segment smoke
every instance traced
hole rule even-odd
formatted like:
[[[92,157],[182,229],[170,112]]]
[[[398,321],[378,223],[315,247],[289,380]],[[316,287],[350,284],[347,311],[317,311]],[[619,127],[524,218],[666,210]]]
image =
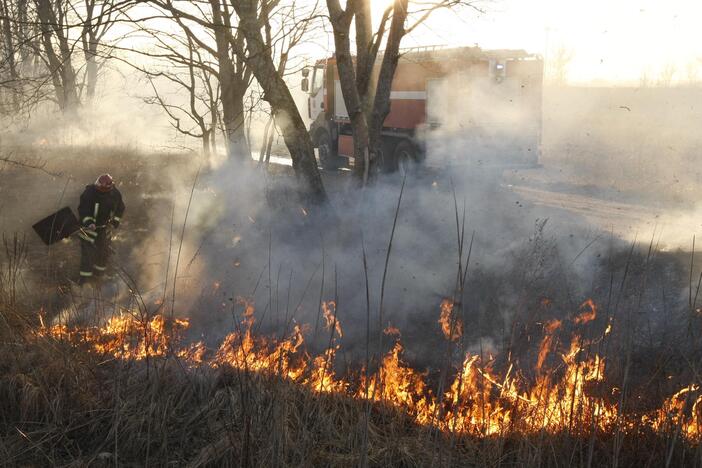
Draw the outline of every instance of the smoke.
[[[39,143],[38,135],[50,135],[48,122],[23,137],[34,144],[32,154],[52,155],[47,168],[63,174],[59,177],[14,168],[13,184],[2,187],[4,200],[33,201],[2,210],[2,230],[24,229],[62,204],[76,205],[79,192],[103,170],[114,174],[127,203],[124,225],[115,233],[114,282],[132,287],[102,288],[102,297],[127,304],[135,291],[149,310],[192,317],[192,336],[214,344],[235,327],[240,309],[237,297],[252,298],[257,308],[257,331],[281,336],[296,323],[308,324],[307,336],[312,348],[322,348],[329,337],[319,318],[321,301],[335,300],[344,335],[342,347],[350,361],[364,355],[368,329],[373,350],[380,330],[391,324],[401,331],[407,359],[424,366],[435,365],[445,345],[438,320],[441,300],[453,297],[465,325],[466,350],[496,355],[506,350],[528,353],[528,342],[549,318],[576,315],[582,302],[591,297],[599,304],[607,304],[614,318],[636,309],[657,338],[674,336],[670,321],[662,320],[660,312],[686,310],[684,255],[663,252],[679,241],[688,246],[691,232],[683,228],[685,215],[693,226],[696,203],[687,189],[673,191],[659,181],[678,173],[681,186],[694,187],[694,171],[684,171],[696,138],[677,104],[654,119],[650,107],[636,107],[651,96],[630,101],[633,91],[547,90],[544,112],[544,139],[539,168],[525,167],[533,159],[535,122],[524,101],[495,104],[495,87],[512,83],[478,83],[468,92],[451,81],[438,93],[453,110],[427,137],[428,156],[423,166],[403,182],[398,174],[382,175],[366,189],[359,191],[348,170],[322,174],[330,199],[329,207],[311,209],[299,202],[296,179],[288,166],[273,166],[268,171],[232,158],[214,165],[193,153],[174,155],[130,148],[105,148],[111,140],[128,141],[127,131],[108,137],[112,117],[132,122],[135,140],[163,141],[134,109],[119,112],[102,107],[82,121],[88,129],[75,139],[89,146]],[[77,267],[77,245],[53,246],[51,255],[67,275]],[[662,161],[652,155],[673,142],[686,155]],[[460,246],[463,266],[471,253],[464,288],[458,286]],[[653,235],[655,255],[647,256],[649,237]],[[37,272],[30,284],[40,285],[46,278]],[[64,297],[51,298],[60,309],[69,300]],[[632,128],[622,119],[638,116]],[[631,113],[612,104],[631,106]],[[56,128],[57,140],[67,135]],[[638,242],[629,256],[635,234]]]
[[[697,202],[696,190],[700,180],[700,172],[694,162],[700,141],[695,122],[699,121],[700,109],[696,104],[702,96],[698,87],[652,88],[600,87],[548,88],[544,96],[544,164],[562,170],[561,180],[568,178],[575,184],[597,190],[600,197],[621,200],[654,208],[690,208]]]
[[[101,149],[110,148],[150,153],[179,152],[201,149],[198,141],[183,134],[174,128],[174,123],[159,104],[148,103],[154,92],[148,79],[128,66],[107,62],[101,72],[96,96],[91,100],[84,98],[80,108],[74,111],[60,112],[53,101],[48,99],[32,106],[19,115],[9,115],[2,118],[3,127],[0,131],[0,141],[4,148],[35,146],[49,150],[56,147],[97,148]],[[187,116],[173,109],[180,107],[188,109],[188,99],[181,88],[164,79],[154,81],[167,105],[172,105],[171,112],[181,119],[180,125],[186,130],[193,130]]]
[[[305,213],[295,194],[294,178],[280,169],[271,174],[246,170],[234,161],[201,178],[194,203],[202,214],[203,224],[190,225],[190,240],[198,253],[200,292],[183,313],[195,317],[196,332],[213,342],[234,325],[237,295],[254,297],[262,330],[280,334],[294,322],[310,324],[309,336],[317,329],[320,300],[338,300],[338,317],[345,329],[343,348],[351,358],[363,354],[368,316],[373,337],[381,326],[393,325],[401,329],[409,360],[429,364],[442,342],[437,320],[442,299],[454,296],[466,318],[469,349],[504,350],[541,332],[539,326],[550,318],[577,315],[581,303],[592,297],[615,317],[636,308],[658,336],[671,336],[671,324],[660,318],[660,310],[685,310],[684,272],[680,256],[663,252],[671,239],[645,204],[632,220],[625,208],[651,186],[644,180],[618,199],[612,194],[593,193],[596,175],[583,190],[585,172],[578,174],[579,166],[600,170],[592,160],[568,159],[553,153],[557,142],[575,141],[568,134],[582,128],[572,121],[552,126],[542,158],[543,168],[506,170],[498,165],[500,151],[526,148],[519,157],[529,157],[527,144],[516,144],[532,124],[519,107],[513,113],[510,106],[489,112],[489,122],[500,121],[501,113],[508,125],[484,135],[484,141],[497,137],[507,143],[499,150],[477,146],[461,132],[461,112],[432,135],[427,162],[452,161],[451,166],[428,165],[406,181],[390,252],[384,290],[381,286],[401,184],[399,175],[381,176],[373,185],[360,193],[345,173],[324,174],[332,208],[322,213]],[[464,292],[457,291],[458,250],[465,209],[464,262],[472,236],[471,258]],[[470,96],[470,103],[456,109],[480,109],[491,96],[479,86]],[[538,174],[552,175],[557,161],[561,186],[540,184]],[[619,136],[608,143],[624,151],[627,128],[611,128]],[[609,214],[604,217],[592,216],[591,206],[578,206],[583,199]],[[662,300],[659,291],[645,289],[653,282],[668,292]],[[590,144],[599,145],[594,137],[581,145],[586,153]],[[370,309],[366,305],[366,273],[369,285]],[[378,323],[383,294],[383,324]],[[532,195],[537,192],[550,198],[546,201]],[[544,122],[557,118],[553,109]],[[633,232],[639,235],[632,251]],[[647,254],[651,235],[653,254]],[[621,223],[614,231],[611,220]],[[450,94],[458,103],[460,94]],[[593,110],[599,104],[587,101]],[[199,196],[211,189],[212,195]]]
[[[213,170],[202,169],[190,201],[193,179],[173,181],[174,226],[171,230],[167,209],[159,227],[138,251],[140,256],[160,251],[157,267],[140,278],[146,291],[168,282],[166,302],[170,302],[176,263],[179,259],[175,313],[193,318],[193,334],[215,344],[236,324],[238,296],[254,299],[261,331],[282,334],[294,323],[308,324],[312,346],[323,346],[326,341],[318,318],[320,301],[335,300],[344,332],[343,347],[350,357],[364,354],[368,318],[374,338],[379,327],[396,326],[401,330],[409,358],[432,361],[424,352],[440,342],[441,332],[437,322],[441,300],[453,297],[465,306],[465,313],[482,322],[472,329],[470,348],[494,349],[494,343],[502,343],[520,305],[520,296],[528,292],[530,301],[545,296],[579,295],[580,276],[592,271],[591,257],[598,245],[573,262],[573,257],[593,239],[585,223],[573,216],[556,214],[522,202],[516,194],[503,185],[498,172],[467,167],[460,171],[426,171],[407,179],[403,190],[401,177],[396,174],[382,176],[364,191],[359,191],[347,173],[324,174],[331,200],[330,207],[308,211],[297,199],[295,181],[288,169],[278,169],[269,173],[231,161]],[[464,264],[472,241],[468,281],[464,292],[457,291],[458,249],[462,242]],[[189,214],[181,249],[181,234],[186,210]],[[389,257],[392,228],[399,201],[399,209]],[[383,297],[383,322],[378,324],[381,293]],[[564,288],[564,268],[573,284]],[[370,309],[366,303],[366,273],[368,278]],[[389,263],[383,289],[386,257]]]

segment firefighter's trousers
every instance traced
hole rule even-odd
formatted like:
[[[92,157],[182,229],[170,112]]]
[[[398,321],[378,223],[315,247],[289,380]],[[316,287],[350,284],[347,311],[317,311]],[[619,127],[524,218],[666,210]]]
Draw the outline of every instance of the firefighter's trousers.
[[[80,276],[85,279],[101,275],[106,271],[109,254],[110,236],[106,229],[102,228],[97,230],[97,236],[94,237],[94,243],[81,238],[81,253]]]

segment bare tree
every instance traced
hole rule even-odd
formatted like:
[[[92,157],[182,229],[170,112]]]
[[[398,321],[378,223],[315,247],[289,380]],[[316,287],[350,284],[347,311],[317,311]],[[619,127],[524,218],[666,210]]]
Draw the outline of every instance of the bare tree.
[[[119,10],[114,8],[114,2],[110,0],[103,0],[99,2],[96,0],[83,0],[83,8],[79,9],[75,4],[72,9],[76,14],[78,19],[78,23],[82,25],[80,35],[85,63],[85,77],[84,81],[86,98],[91,101],[94,97],[97,83],[99,67],[99,47],[104,45],[104,40],[107,33],[114,24],[113,17],[118,16]]]
[[[183,43],[187,50],[186,55],[182,55],[175,46],[167,45],[162,38],[157,39],[163,48],[171,53],[163,55],[169,57],[169,66],[164,70],[158,71],[142,70],[147,75],[153,91],[153,96],[144,99],[147,103],[159,105],[169,117],[174,128],[180,133],[201,140],[204,155],[209,156],[212,152],[216,152],[216,132],[219,121],[219,83],[215,77],[216,73],[209,62],[204,59],[199,48],[195,47],[191,37],[186,33],[184,41],[179,38],[178,43]],[[159,78],[163,78],[170,85],[175,85],[177,89],[184,90],[188,94],[184,103],[182,99],[175,102],[170,101],[163,96],[154,81]]]
[[[667,63],[661,70],[659,74],[658,85],[662,87],[671,87],[673,79],[677,71],[677,69],[674,63]]]
[[[35,0],[39,25],[41,32],[43,52],[45,61],[51,77],[55,92],[57,104],[62,111],[66,112],[75,110],[80,105],[76,74],[73,62],[73,53],[74,47],[71,43],[68,34],[70,27],[67,14],[68,6],[64,0]]]
[[[377,29],[372,29],[371,0],[348,0],[344,9],[338,0],[327,0],[330,21],[333,28],[337,65],[342,93],[352,126],[354,146],[354,160],[357,174],[364,185],[368,182],[370,165],[382,161],[381,136],[383,124],[390,110],[390,96],[392,83],[400,56],[401,40],[438,9],[455,7],[464,2],[456,0],[441,0],[429,3],[419,2],[417,11],[409,12],[410,0],[394,0],[382,14]],[[355,55],[352,51],[351,28],[352,22],[355,26]],[[380,63],[377,78],[374,82],[374,69],[379,59]],[[410,17],[417,17],[411,26],[406,24]],[[385,46],[384,52],[379,52],[383,42]]]
[[[220,85],[220,98],[228,155],[244,161],[250,159],[250,150],[245,131],[245,117],[244,98],[252,79],[251,72],[244,62],[242,54],[237,52],[243,49],[244,40],[239,31],[233,27],[232,14],[227,3],[220,0],[208,0],[201,5],[197,4],[197,11],[191,11],[179,8],[169,0],[150,0],[151,3],[170,15],[186,35],[191,38],[196,46],[205,50],[217,60],[217,75]],[[196,27],[209,31],[214,39],[214,45],[210,41],[210,36],[204,37],[196,31]],[[203,4],[208,7],[208,12],[202,9]]]
[[[639,78],[639,87],[642,88],[647,88],[651,86],[651,82],[650,73],[648,69],[644,69],[641,74]]]
[[[101,60],[109,56],[109,49],[105,47],[106,34],[121,13],[114,0],[0,0],[0,24],[2,31],[0,73],[0,86],[10,91],[13,101],[12,107],[15,117],[21,108],[28,110],[48,100],[55,102],[62,111],[69,112],[77,109],[84,98],[91,99],[95,93]]]
[[[699,67],[700,65],[698,60],[689,62],[686,66],[687,82],[689,87],[694,87],[699,85]]]
[[[147,22],[137,18],[129,20],[138,27],[134,31],[141,37],[148,37],[151,46],[147,49],[120,49],[123,51],[134,52],[147,59],[147,64],[141,64],[141,60],[131,60],[125,56],[124,62],[144,74],[148,79],[153,94],[144,98],[145,103],[159,105],[169,118],[173,127],[181,134],[201,140],[204,155],[209,155],[217,149],[217,132],[221,121],[219,72],[216,58],[212,53],[215,49],[199,47],[196,43],[207,40],[206,36],[197,38],[196,34],[207,35],[208,31],[201,28],[197,31],[180,21],[172,21],[162,28],[155,28]]]
[[[11,3],[7,0],[0,0],[0,11],[2,31],[1,52],[2,50],[2,68],[8,71],[7,76],[2,76],[3,87],[9,91],[12,111],[16,114],[19,110],[19,101],[20,97],[18,93],[19,77],[16,60],[16,53],[15,38],[12,29],[11,17],[15,14],[11,10]]]
[[[573,51],[564,46],[560,46],[548,60],[548,77],[551,84],[558,86],[562,86],[566,84],[568,76],[568,71],[571,63],[574,57]]]
[[[310,20],[314,17],[317,7],[313,7],[311,11],[303,15],[303,27],[299,27],[299,21],[295,14],[296,10],[295,1],[277,12],[281,19],[276,36],[273,34],[270,20],[264,26],[265,39],[268,46],[273,51],[272,55],[278,57],[277,69],[278,75],[285,76],[289,66],[291,52],[303,39],[310,29]],[[278,129],[274,112],[269,112],[267,122],[265,126],[259,157],[259,163],[264,162],[269,163],[273,141],[278,133]]]
[[[281,131],[292,160],[293,167],[298,177],[303,183],[304,196],[309,202],[317,203],[326,202],[326,194],[316,162],[312,142],[303,119],[300,114],[289,88],[282,75],[278,71],[274,58],[271,42],[272,35],[268,33],[267,27],[271,22],[271,12],[280,4],[279,0],[268,1],[250,0],[232,0],[232,5],[239,18],[239,30],[246,40],[246,49],[237,51],[245,60],[264,92],[264,98],[270,105],[275,119]],[[310,23],[308,18],[300,23],[303,29]]]
[[[43,53],[41,44],[42,34],[37,16],[35,3],[31,0],[0,0],[0,88],[3,92],[4,98],[3,109],[5,113],[10,112],[15,120],[20,113],[38,103],[47,100],[56,100],[53,90],[50,94],[45,85],[51,81],[46,67],[41,59]]]
[[[224,128],[229,144],[229,154],[245,155],[242,160],[250,159],[250,152],[246,138],[246,123],[244,98],[254,76],[263,93],[264,100],[269,104],[282,133],[293,162],[293,168],[303,183],[302,190],[306,199],[319,202],[327,199],[316,164],[312,144],[305,125],[280,69],[284,68],[290,48],[299,41],[313,19],[308,16],[296,19],[294,3],[283,9],[279,0],[266,2],[252,1],[205,0],[181,5],[169,0],[149,0],[149,3],[157,7],[168,17],[174,20],[193,41],[196,46],[205,50],[216,59]],[[280,16],[282,10],[295,20],[293,29],[289,30],[279,27],[285,22],[272,17]],[[238,142],[246,142],[246,151],[237,151]],[[288,48],[281,48],[280,43],[288,43]],[[202,31],[209,32],[203,36]]]

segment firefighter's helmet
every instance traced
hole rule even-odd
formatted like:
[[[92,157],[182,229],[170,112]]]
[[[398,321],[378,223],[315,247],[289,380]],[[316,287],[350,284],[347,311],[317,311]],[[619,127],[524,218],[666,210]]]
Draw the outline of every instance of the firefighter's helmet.
[[[103,192],[108,192],[113,189],[114,185],[114,181],[112,177],[108,174],[104,174],[99,176],[94,185],[98,191]]]

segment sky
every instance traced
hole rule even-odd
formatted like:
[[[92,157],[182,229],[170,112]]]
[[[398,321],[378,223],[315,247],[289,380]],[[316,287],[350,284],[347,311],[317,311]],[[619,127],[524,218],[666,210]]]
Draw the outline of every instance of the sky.
[[[482,11],[467,6],[436,12],[403,41],[403,47],[432,45],[451,46],[472,46],[476,44],[487,49],[501,48],[526,50],[544,56],[546,63],[562,49],[573,57],[568,66],[567,81],[572,84],[640,84],[644,78],[650,83],[659,81],[664,70],[674,70],[673,82],[702,81],[702,0],[590,0],[586,2],[570,0],[473,0],[472,4]],[[330,55],[333,48],[333,41],[327,24],[327,34],[318,35],[306,45],[300,45],[296,50],[311,61]],[[376,21],[391,0],[371,0]],[[325,0],[296,0],[296,4],[319,5],[321,10],[326,13]],[[410,0],[410,5],[420,5],[438,0]]]
[[[406,39],[402,46],[437,45],[479,45],[484,48],[516,48],[543,55],[547,61],[561,48],[571,53],[573,57],[568,68],[568,80],[573,83],[637,83],[645,76],[654,83],[665,69],[675,69],[674,81],[684,82],[697,74],[702,81],[702,0],[590,0],[586,2],[567,0],[496,0],[476,2],[483,14],[467,7],[457,11],[437,12],[426,25],[417,28],[416,33]],[[376,9],[381,9],[386,0],[379,0]]]

